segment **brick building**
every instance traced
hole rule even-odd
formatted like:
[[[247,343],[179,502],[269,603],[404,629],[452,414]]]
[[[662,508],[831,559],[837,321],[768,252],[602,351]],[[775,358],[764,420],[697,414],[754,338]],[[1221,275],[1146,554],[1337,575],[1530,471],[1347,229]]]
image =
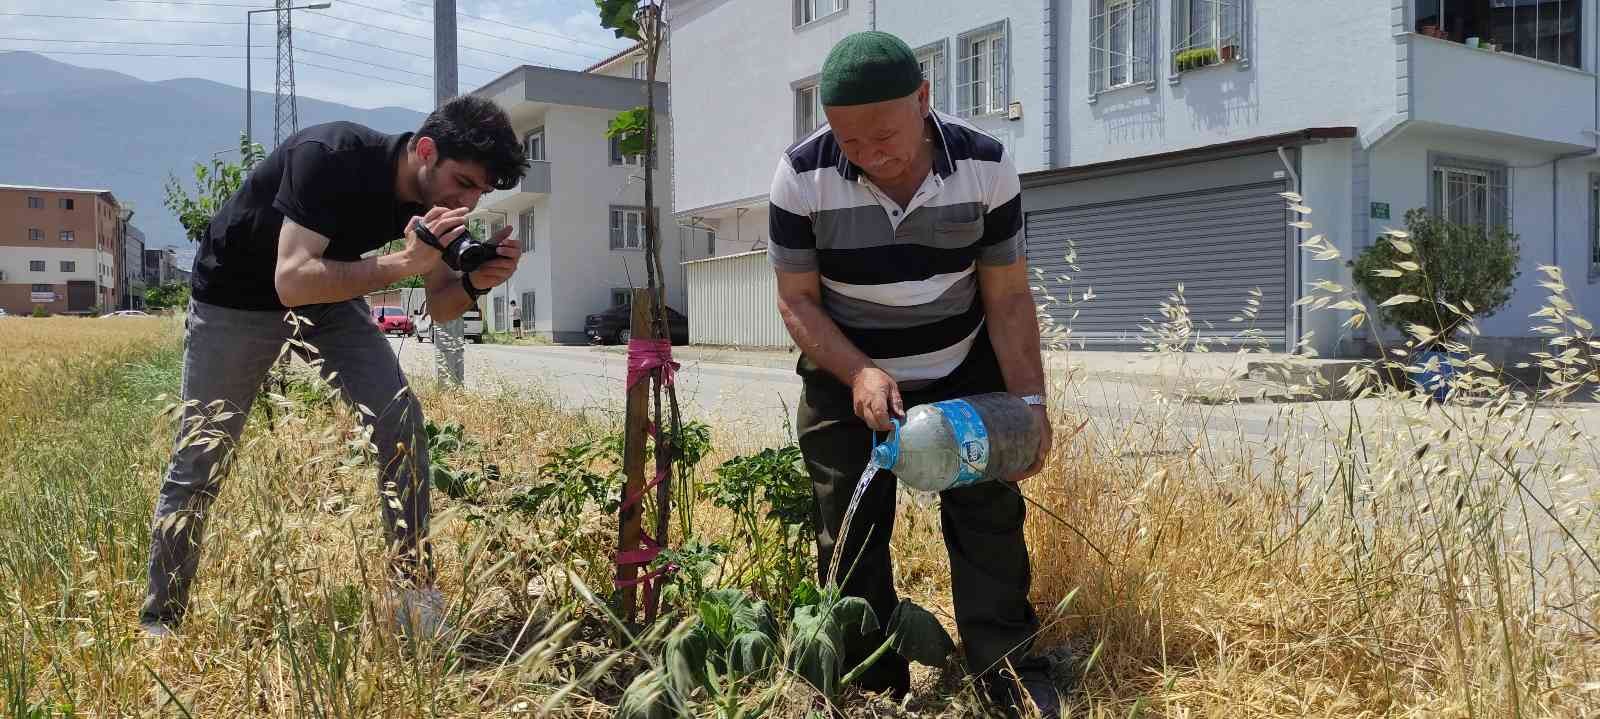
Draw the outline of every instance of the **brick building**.
[[[13,314],[28,314],[41,307],[50,314],[87,314],[108,311],[118,306],[125,259],[122,245],[124,216],[114,195],[108,190],[0,185],[0,307]]]

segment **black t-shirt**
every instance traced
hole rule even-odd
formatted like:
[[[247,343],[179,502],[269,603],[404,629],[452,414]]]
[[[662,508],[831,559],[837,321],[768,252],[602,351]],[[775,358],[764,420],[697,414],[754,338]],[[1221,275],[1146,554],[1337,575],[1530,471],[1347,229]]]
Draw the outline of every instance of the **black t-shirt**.
[[[348,262],[403,235],[406,221],[425,212],[420,204],[401,202],[395,191],[397,167],[411,134],[388,135],[354,123],[337,122],[307,127],[284,141],[250,172],[242,186],[214,215],[194,261],[191,285],[194,298],[205,303],[246,310],[285,310],[273,285],[280,229],[284,216],[330,239],[323,257]]]

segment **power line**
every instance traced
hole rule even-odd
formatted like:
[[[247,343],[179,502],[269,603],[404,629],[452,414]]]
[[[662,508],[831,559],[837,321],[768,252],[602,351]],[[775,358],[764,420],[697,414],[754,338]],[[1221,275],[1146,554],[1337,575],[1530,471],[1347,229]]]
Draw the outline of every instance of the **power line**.
[[[11,16],[78,20],[90,20],[195,24],[228,25],[245,25],[245,21],[202,20],[167,18],[143,18],[59,15],[34,13],[0,12],[0,16]],[[462,45],[459,49],[468,50],[538,66],[539,62],[480,48]],[[431,37],[373,26],[363,22],[323,15],[331,18],[397,34],[410,36],[431,41]],[[351,42],[348,38],[301,29],[300,32],[309,32]],[[498,73],[502,71],[476,67],[490,73]]]
[[[419,53],[386,46],[308,29],[301,27],[294,32],[307,34],[360,45],[371,48],[393,52],[422,59],[431,60],[433,55]],[[494,74],[498,74],[504,71],[464,63],[460,63],[458,67],[475,69]]]
[[[486,35],[493,38],[512,43],[545,50],[573,55],[579,57],[594,60],[602,59],[601,57],[570,50],[548,46],[480,32],[468,29],[461,30]],[[419,34],[373,25],[366,21],[352,19],[326,13],[320,13],[314,16],[336,20],[396,34],[432,41],[432,36]],[[356,3],[344,0],[355,6]],[[393,12],[379,9],[382,12]],[[371,7],[362,5],[361,7]]]
[[[519,31],[548,36],[580,44],[588,45],[599,48],[608,52],[615,52],[615,49],[608,46],[579,38],[574,36],[522,27],[514,24],[468,14],[458,10],[457,15],[511,28]],[[391,9],[376,7],[352,0],[339,0],[339,5],[348,5],[367,9],[417,21],[431,23],[432,19],[398,13]],[[468,32],[506,41],[519,42],[510,38],[503,37],[468,28],[458,28],[462,32]]]
[[[113,56],[182,59],[209,59],[244,60],[244,56],[204,55],[155,53],[137,53],[94,51],[57,50],[51,49],[14,48],[2,48],[7,51],[23,51],[43,54],[72,55]],[[347,75],[425,90],[431,90],[432,88],[404,81],[351,71],[345,68],[339,68],[322,65],[301,60],[296,60],[297,66],[304,66],[327,70]]]
[[[206,43],[142,41],[62,39],[0,36],[0,40],[63,43],[90,44],[119,44],[142,45],[181,46],[206,47],[220,47],[235,48],[239,47],[240,43]],[[252,49],[272,49],[272,45],[253,45]]]
[[[231,3],[197,2],[190,0],[107,0],[119,4],[149,4],[224,7],[243,8],[252,8],[259,7],[258,5]]]

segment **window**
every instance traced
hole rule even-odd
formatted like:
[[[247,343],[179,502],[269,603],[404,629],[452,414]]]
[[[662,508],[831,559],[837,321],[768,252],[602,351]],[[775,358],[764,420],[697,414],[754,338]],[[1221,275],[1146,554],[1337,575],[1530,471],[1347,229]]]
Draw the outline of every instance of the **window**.
[[[1589,275],[1591,280],[1600,279],[1600,174],[1591,174],[1589,178],[1590,183],[1589,198],[1591,254]]]
[[[916,56],[922,75],[930,84],[930,106],[941,111],[948,111],[948,73],[946,65],[946,46],[944,40],[917,49]]]
[[[797,139],[808,136],[826,122],[821,103],[819,88],[815,83],[804,86],[795,89],[795,118]]]
[[[38,242],[43,241],[44,235],[42,229],[34,228],[30,228],[28,231],[28,240]]]
[[[518,215],[518,234],[523,252],[532,252],[535,248],[535,212],[532,208]]]
[[[1248,25],[1246,0],[1173,0],[1173,28],[1172,71],[1174,77],[1183,72],[1224,62],[1243,60],[1245,55],[1245,36]]]
[[[794,0],[794,25],[798,27],[829,16],[845,9],[845,0]]]
[[[640,250],[644,248],[645,234],[642,209],[613,207],[610,210],[610,238],[609,247],[613,250]]]
[[[54,287],[50,284],[31,284],[31,293],[54,293]]]
[[[1436,215],[1449,222],[1462,225],[1489,228],[1509,226],[1507,169],[1502,165],[1455,158],[1439,157],[1432,162],[1430,197],[1430,208]]]
[[[613,137],[609,139],[609,146],[610,164],[613,166],[642,166],[643,162],[641,155],[633,155],[623,156],[620,146],[620,138]]]
[[[33,196],[27,196],[27,205],[28,209],[42,209],[44,204],[41,197]]]
[[[59,261],[59,271],[65,273],[71,273],[76,271],[76,265],[75,261]],[[103,264],[101,267],[103,273]]]
[[[497,295],[493,299],[493,315],[494,327],[496,331],[504,331],[509,328],[509,323],[507,315],[507,304],[506,297]]]
[[[631,307],[632,290],[628,288],[613,288],[611,291],[611,307]]]
[[[708,257],[716,255],[716,234],[713,230],[706,233],[707,239],[707,248],[706,253]]]
[[[637,58],[633,60],[631,68],[631,77],[634,79],[643,80],[647,79],[647,68],[645,59],[641,58]]]
[[[68,198],[61,198],[59,201],[59,208],[65,210],[71,210],[75,209],[75,200]]]
[[[958,114],[965,117],[982,116],[1003,112],[1008,104],[1007,72],[1008,68],[1008,47],[1006,26],[1003,22],[960,36],[958,42],[958,80],[956,94]]]
[[[46,261],[40,260],[29,260],[29,268],[31,272],[46,272]]]
[[[532,161],[545,161],[544,132],[544,128],[540,127],[530,132],[525,138],[525,153],[528,159]]]
[[[62,242],[75,242],[75,236],[74,231],[68,230],[62,230],[59,235]]]
[[[525,328],[532,330],[534,323],[535,295],[535,291],[524,291],[521,295],[521,300],[519,309],[522,316],[522,322]]]
[[[1091,95],[1111,89],[1154,81],[1154,64],[1151,60],[1155,50],[1154,15],[1154,0],[1095,0],[1091,22],[1090,73]]]
[[[1415,4],[1415,32],[1459,43],[1476,44],[1481,47],[1575,67],[1582,67],[1581,38],[1582,0],[1417,0]]]

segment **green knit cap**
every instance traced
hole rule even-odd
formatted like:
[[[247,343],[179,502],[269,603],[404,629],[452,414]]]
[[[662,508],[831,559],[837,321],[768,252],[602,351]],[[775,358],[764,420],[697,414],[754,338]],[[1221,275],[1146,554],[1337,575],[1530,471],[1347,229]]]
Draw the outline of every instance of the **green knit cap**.
[[[865,31],[846,36],[831,50],[823,66],[819,83],[821,104],[825,106],[861,105],[907,97],[917,91],[923,80],[915,55],[908,45],[894,35],[879,31]]]

